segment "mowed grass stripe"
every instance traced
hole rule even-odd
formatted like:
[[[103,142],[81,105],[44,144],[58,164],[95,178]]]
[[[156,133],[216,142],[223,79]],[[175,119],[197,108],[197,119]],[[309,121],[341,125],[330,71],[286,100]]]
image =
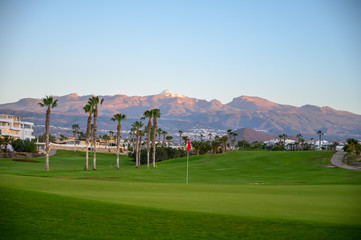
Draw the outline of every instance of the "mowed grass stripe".
[[[0,179],[0,186],[55,194],[99,201],[165,209],[202,212],[234,215],[237,216],[256,217],[270,219],[279,219],[296,220],[331,223],[361,225],[361,206],[359,202],[361,195],[360,189],[358,185],[269,185],[260,186],[238,185],[209,185],[203,184],[187,185],[181,184],[143,183],[108,181],[104,181],[84,179],[77,179],[19,176],[1,174]]]
[[[140,239],[277,239],[360,239],[361,235],[358,226],[352,226],[294,221],[256,219],[226,215],[163,210],[80,199],[44,193],[13,189],[0,187],[0,225],[1,239]]]

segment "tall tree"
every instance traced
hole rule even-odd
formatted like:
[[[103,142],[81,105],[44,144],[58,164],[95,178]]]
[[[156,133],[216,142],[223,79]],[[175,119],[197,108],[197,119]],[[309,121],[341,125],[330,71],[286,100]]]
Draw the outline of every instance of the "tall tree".
[[[148,123],[146,128],[147,132],[147,169],[149,169],[150,155],[150,139],[152,124],[151,120],[153,117],[153,112],[150,110],[146,110],[143,114],[142,120],[143,119],[148,118]]]
[[[286,146],[286,140],[288,136],[287,134],[282,134],[282,135],[284,142],[284,146]]]
[[[311,143],[310,149],[313,150],[314,148],[314,138],[312,138],[310,139]]]
[[[170,141],[174,138],[171,136],[167,136],[166,139],[168,142],[168,147],[170,147]]]
[[[110,138],[113,139],[114,136],[114,132],[113,131],[109,131],[108,133]]]
[[[116,165],[117,163],[117,169],[119,169],[119,156],[120,140],[121,125],[121,121],[125,119],[126,117],[126,115],[120,113],[116,113],[111,119],[112,121],[117,122],[117,160]]]
[[[41,100],[43,101],[37,104],[41,105],[40,106],[44,108],[44,107],[47,108],[46,115],[45,127],[46,135],[46,158],[45,171],[49,171],[49,132],[50,120],[51,108],[55,108],[57,105],[57,101],[59,100],[53,98],[53,96],[47,96]]]
[[[161,145],[161,137],[163,130],[160,128],[157,129],[158,139],[158,143],[160,147]]]
[[[220,139],[221,145],[222,143],[223,152],[226,152],[227,148],[227,144],[228,138],[225,134],[225,136],[222,136]]]
[[[89,98],[89,102],[91,102],[94,107],[93,127],[93,143],[94,147],[93,160],[93,170],[96,170],[96,148],[97,130],[97,126],[98,108],[98,104],[102,105],[104,101],[104,99],[100,99],[99,96],[94,96],[91,98]]]
[[[89,144],[91,132],[92,131],[91,128],[92,115],[94,111],[94,107],[92,106],[90,102],[83,107],[84,112],[89,114],[87,122],[86,140],[86,161],[84,170],[88,171],[88,162],[89,152],[88,147],[89,149]]]
[[[168,132],[164,130],[162,130],[163,138],[163,142],[162,147],[163,145],[166,146],[166,140],[165,142],[166,138],[166,134],[168,134]]]
[[[14,140],[14,138],[13,137],[8,135],[3,135],[5,136],[0,136],[0,151],[1,153],[2,144],[4,147],[4,152],[7,152],[8,150],[8,145],[12,145],[12,144]]]
[[[156,149],[155,140],[156,142],[157,125],[157,119],[161,117],[161,114],[159,109],[152,109],[153,125],[153,139],[152,143],[153,147],[153,168],[155,168],[155,161]]]
[[[215,154],[219,151],[220,144],[220,141],[219,140],[215,140],[211,142],[211,147],[213,151],[214,155]]]
[[[231,149],[231,143],[232,145],[231,141],[232,143],[231,139],[232,135],[232,129],[228,129],[227,131],[229,138],[229,146]]]
[[[182,138],[184,142],[184,145],[186,148],[188,140],[188,136],[183,136]]]
[[[235,132],[232,132],[233,140],[233,148],[235,148],[236,142],[236,137],[239,135]]]
[[[212,140],[212,133],[209,133],[208,136],[209,136],[209,140]]]
[[[136,151],[135,150],[136,158],[136,167],[137,169],[140,165],[140,162],[138,156],[139,156],[138,151],[139,153],[139,142],[140,130],[143,126],[143,123],[141,121],[137,121],[132,124],[134,125],[132,125],[136,132],[136,141],[135,145]]]
[[[320,130],[317,132],[319,136],[319,147],[321,150],[322,144],[322,138],[323,132]]]
[[[105,149],[108,149],[108,146],[110,138],[107,134],[106,134],[102,136],[102,139],[106,141],[106,144]]]
[[[191,144],[192,148],[196,151],[196,155],[199,155],[199,153],[202,143],[202,141],[192,141]]]
[[[141,164],[141,156],[142,142],[144,135],[145,137],[145,132],[142,130],[140,130],[139,133],[139,148],[138,155],[139,167]]]
[[[78,131],[80,128],[78,124],[73,124],[72,127],[74,134],[74,153],[76,150],[76,145],[77,135]]]
[[[180,136],[179,146],[181,146],[182,137],[183,131],[179,130],[178,132]]]
[[[302,134],[298,134],[296,135],[298,142],[298,151],[300,151],[301,145]]]

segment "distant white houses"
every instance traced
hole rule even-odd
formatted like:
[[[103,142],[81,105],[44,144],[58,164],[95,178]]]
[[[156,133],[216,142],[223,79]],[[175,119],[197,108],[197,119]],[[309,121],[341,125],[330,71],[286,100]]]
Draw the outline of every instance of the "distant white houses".
[[[4,136],[7,135],[12,137],[16,139],[19,138],[23,140],[27,139],[31,140],[36,138],[33,135],[33,124],[34,123],[21,121],[20,117],[11,115],[0,114],[0,136]]]

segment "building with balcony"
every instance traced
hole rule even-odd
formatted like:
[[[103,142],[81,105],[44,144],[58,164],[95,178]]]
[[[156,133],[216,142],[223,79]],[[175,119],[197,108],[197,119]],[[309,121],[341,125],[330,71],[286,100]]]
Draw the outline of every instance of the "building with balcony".
[[[20,117],[9,115],[0,114],[0,136],[8,135],[16,139],[19,138],[23,140],[28,139],[33,140],[31,139],[35,139],[35,136],[33,136],[33,126],[34,124],[30,122],[25,122],[21,121]]]

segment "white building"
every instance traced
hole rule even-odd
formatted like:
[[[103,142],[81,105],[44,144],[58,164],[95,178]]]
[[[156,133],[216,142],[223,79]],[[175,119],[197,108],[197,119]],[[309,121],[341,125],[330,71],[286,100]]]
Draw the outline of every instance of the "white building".
[[[0,114],[0,136],[8,135],[14,138],[19,138],[23,140],[27,139],[31,139],[29,140],[35,139],[35,136],[33,136],[33,126],[34,124],[30,122],[21,122],[20,117],[9,115]]]

